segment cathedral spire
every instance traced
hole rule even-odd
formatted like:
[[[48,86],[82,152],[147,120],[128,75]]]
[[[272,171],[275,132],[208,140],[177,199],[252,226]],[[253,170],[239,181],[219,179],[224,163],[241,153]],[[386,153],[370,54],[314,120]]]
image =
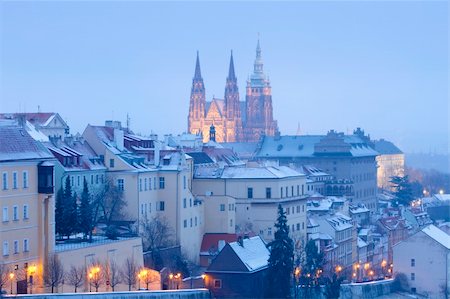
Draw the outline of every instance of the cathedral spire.
[[[235,72],[234,67],[233,55],[233,51],[231,49],[231,53],[229,69],[228,79],[231,80],[236,80]]]
[[[200,79],[202,78],[201,73],[199,57],[199,51],[197,51],[196,64],[195,70],[194,79]]]
[[[254,74],[258,76],[263,76],[263,63],[261,55],[261,50],[259,36],[258,38],[256,50],[256,58],[254,64]]]

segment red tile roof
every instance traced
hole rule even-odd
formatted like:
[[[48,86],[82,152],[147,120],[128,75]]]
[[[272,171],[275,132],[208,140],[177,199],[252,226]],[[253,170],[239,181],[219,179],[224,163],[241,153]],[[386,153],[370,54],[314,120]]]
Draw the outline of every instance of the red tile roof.
[[[228,243],[237,241],[237,236],[236,234],[216,233],[207,233],[205,234],[204,234],[202,242],[200,251],[203,252],[207,252],[212,249],[213,250],[218,250],[218,243],[221,239]]]

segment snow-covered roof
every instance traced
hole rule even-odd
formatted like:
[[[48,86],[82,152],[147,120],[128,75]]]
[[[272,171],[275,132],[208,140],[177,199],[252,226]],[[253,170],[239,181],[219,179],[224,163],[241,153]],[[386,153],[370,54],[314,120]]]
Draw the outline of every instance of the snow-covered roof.
[[[228,179],[264,179],[268,178],[277,179],[302,176],[304,175],[286,166],[282,166],[276,167],[268,166],[270,167],[226,167],[223,172],[221,177]]]
[[[347,229],[352,228],[351,220],[353,220],[351,218],[347,216],[340,213],[336,213],[336,214],[326,219],[329,224],[337,231],[341,231]]]
[[[450,194],[435,194],[434,197],[441,201],[450,201]]]
[[[288,158],[299,157],[313,157],[318,154],[315,150],[315,146],[322,142],[322,140],[327,138],[329,135],[313,135],[291,136],[287,135],[285,136],[265,136],[261,146],[256,155],[257,158],[274,157],[284,157]],[[343,135],[338,137],[342,138],[342,142],[349,148],[345,151],[339,152],[340,155],[352,156],[354,157],[375,156],[379,154],[359,137],[354,135]]]
[[[450,250],[450,235],[449,235],[440,229],[433,225],[430,225],[422,229],[422,233],[423,232],[436,241],[446,248]]]
[[[236,242],[229,243],[230,246],[249,271],[254,271],[259,270],[268,266],[268,261],[270,254],[263,240],[258,236],[249,238],[245,238],[242,240],[243,246]]]
[[[366,247],[368,244],[362,239],[358,237],[357,240],[357,245],[359,248]]]

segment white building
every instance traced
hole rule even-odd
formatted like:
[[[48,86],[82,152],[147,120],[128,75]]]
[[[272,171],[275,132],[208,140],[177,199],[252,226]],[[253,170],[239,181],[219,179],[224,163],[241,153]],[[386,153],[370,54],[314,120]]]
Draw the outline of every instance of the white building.
[[[404,273],[407,277],[411,291],[426,295],[431,298],[448,298],[450,287],[450,236],[440,229],[433,225],[429,225],[400,243],[396,244],[393,248],[394,273]]]

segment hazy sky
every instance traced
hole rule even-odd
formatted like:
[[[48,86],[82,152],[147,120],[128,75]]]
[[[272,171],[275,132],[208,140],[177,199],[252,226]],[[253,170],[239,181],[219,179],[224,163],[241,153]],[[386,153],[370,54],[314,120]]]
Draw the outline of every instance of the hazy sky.
[[[274,113],[282,134],[295,134],[299,123],[303,134],[324,134],[331,128],[345,132],[361,127],[374,138],[385,138],[393,141],[406,152],[419,151],[447,152],[449,137],[448,56],[448,1],[429,1],[323,2],[158,2],[136,1],[23,2],[1,1],[0,6],[0,72],[0,108],[2,112],[37,111],[38,104],[43,112],[52,111],[59,112],[74,132],[82,132],[87,124],[103,124],[105,119],[113,118],[125,122],[127,112],[131,118],[131,128],[138,133],[180,133],[186,130],[190,90],[194,71],[196,50],[200,51],[201,66],[208,100],[214,95],[223,97],[230,52],[232,48],[242,101],[245,94],[245,81],[252,70],[257,37],[260,33],[265,72],[271,79]]]

